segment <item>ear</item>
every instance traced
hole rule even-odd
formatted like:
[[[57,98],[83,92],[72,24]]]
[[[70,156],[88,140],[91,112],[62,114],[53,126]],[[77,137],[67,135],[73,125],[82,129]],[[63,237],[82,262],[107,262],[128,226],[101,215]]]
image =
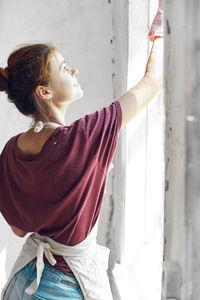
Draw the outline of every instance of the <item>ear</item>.
[[[39,85],[35,88],[35,92],[38,97],[42,99],[51,99],[52,97],[52,93],[49,88],[48,88],[44,86]]]

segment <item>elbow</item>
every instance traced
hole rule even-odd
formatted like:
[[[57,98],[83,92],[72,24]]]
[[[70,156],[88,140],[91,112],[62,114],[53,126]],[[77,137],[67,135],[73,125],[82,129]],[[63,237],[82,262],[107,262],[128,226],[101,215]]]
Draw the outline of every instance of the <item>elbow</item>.
[[[22,238],[23,237],[28,233],[26,232],[25,232],[13,226],[11,228],[14,234],[17,235],[17,236]]]
[[[18,234],[17,235],[17,236],[22,238],[28,233],[20,233]]]

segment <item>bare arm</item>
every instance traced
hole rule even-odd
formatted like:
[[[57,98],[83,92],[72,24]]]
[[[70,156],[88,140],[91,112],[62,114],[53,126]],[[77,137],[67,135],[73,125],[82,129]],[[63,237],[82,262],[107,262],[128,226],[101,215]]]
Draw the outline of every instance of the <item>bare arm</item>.
[[[163,39],[159,38],[154,41],[148,61],[146,66],[145,75],[138,84],[129,90],[122,96],[119,99],[120,104],[122,109],[122,127],[126,125],[130,121],[134,118],[136,114],[142,110],[155,96],[162,88],[163,86]]]

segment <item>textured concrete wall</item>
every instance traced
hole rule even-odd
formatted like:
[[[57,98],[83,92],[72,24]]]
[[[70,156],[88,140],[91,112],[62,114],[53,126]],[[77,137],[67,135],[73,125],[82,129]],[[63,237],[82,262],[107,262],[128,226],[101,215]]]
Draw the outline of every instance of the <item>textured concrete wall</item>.
[[[166,181],[165,208],[165,238],[164,257],[165,263],[164,274],[163,299],[196,300],[200,298],[200,289],[199,285],[200,275],[200,256],[199,252],[200,236],[200,215],[199,198],[200,194],[199,181],[200,176],[199,159],[200,147],[199,138],[200,126],[199,119],[200,105],[199,101],[200,61],[199,51],[200,39],[200,34],[198,29],[200,24],[199,14],[200,4],[198,0],[187,1],[183,0],[179,1],[165,1],[165,23],[166,27],[165,44],[165,79],[166,101]]]
[[[185,105],[184,101],[185,93],[184,71],[185,67],[184,61],[185,57],[184,36],[185,27],[183,15],[184,4],[182,0],[182,6],[179,2],[169,1],[165,3],[165,56],[164,60],[165,68],[165,84],[166,106],[166,141],[165,145],[166,153],[166,166],[165,205],[166,222],[165,224],[167,240],[164,256],[167,261],[169,256],[173,260],[178,260],[183,244],[184,207],[184,200],[185,156]],[[179,12],[179,16],[177,19],[177,9]],[[179,214],[177,218],[177,211],[179,211]]]
[[[184,14],[184,1],[166,1],[164,4],[165,20],[165,55],[164,62],[165,70],[165,91],[166,113],[165,157],[166,165],[165,200],[165,238],[164,253],[163,284],[163,299],[178,299],[184,294],[183,287],[181,292],[181,278],[185,263],[185,169],[186,165],[185,158],[185,150],[186,146],[185,141],[185,98],[186,88],[185,75],[187,71],[185,61],[186,58],[185,53],[186,39],[185,41],[186,20]],[[191,298],[181,298],[189,300]]]
[[[112,64],[111,55],[112,23],[110,1],[89,0],[83,1],[65,1],[45,0],[41,1],[21,0],[17,1],[13,0],[4,0],[0,2],[0,42],[1,46],[0,67],[6,67],[8,54],[20,43],[35,42],[54,42],[58,49],[66,60],[70,67],[75,67],[79,69],[78,79],[84,91],[84,96],[71,106],[66,113],[66,121],[68,124],[87,113],[90,113],[105,106],[110,104],[113,100],[112,75]],[[1,151],[9,138],[21,132],[28,130],[31,120],[19,113],[13,104],[9,103],[5,95],[1,92],[0,97],[1,104],[0,119],[0,131],[1,135],[0,146]],[[0,219],[0,234],[1,238],[0,245],[0,289],[1,289],[20,250],[24,240],[14,236],[7,224],[1,216]],[[107,232],[110,210],[110,188],[109,188],[104,200],[99,228],[98,242],[104,245],[107,243]]]
[[[185,0],[185,9],[186,13],[184,17],[185,25],[185,42],[186,56],[184,61],[186,61],[185,76],[185,97],[186,119],[186,190],[185,205],[186,219],[185,223],[186,227],[185,244],[185,257],[186,255],[184,271],[184,289],[185,291],[183,300],[195,300],[200,298],[200,253],[199,249],[200,241],[200,187],[199,183],[200,175],[200,166],[199,162],[200,156],[200,104],[199,100],[200,92],[200,33],[198,29],[200,25],[200,20],[199,16],[200,8],[200,2],[197,0],[193,0],[189,2]]]

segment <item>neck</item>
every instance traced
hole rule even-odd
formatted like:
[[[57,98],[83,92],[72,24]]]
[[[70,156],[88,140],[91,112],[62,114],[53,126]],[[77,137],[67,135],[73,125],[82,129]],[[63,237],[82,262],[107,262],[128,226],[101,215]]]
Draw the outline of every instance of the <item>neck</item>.
[[[58,124],[62,125],[60,126],[65,126],[66,125],[65,122],[60,122],[62,121],[51,119],[53,120],[43,120],[38,118],[34,120],[34,124],[38,122],[39,121],[41,121],[45,123],[45,122],[49,123],[47,122],[52,122]]]
[[[63,126],[67,125],[66,124],[65,119],[65,113],[70,103],[69,101],[66,105],[66,103],[60,103],[59,106],[54,104],[54,106],[49,106],[47,107],[45,116],[41,116],[39,115],[34,118],[35,123],[36,122],[42,120],[40,121],[47,122],[54,122],[59,124]]]

